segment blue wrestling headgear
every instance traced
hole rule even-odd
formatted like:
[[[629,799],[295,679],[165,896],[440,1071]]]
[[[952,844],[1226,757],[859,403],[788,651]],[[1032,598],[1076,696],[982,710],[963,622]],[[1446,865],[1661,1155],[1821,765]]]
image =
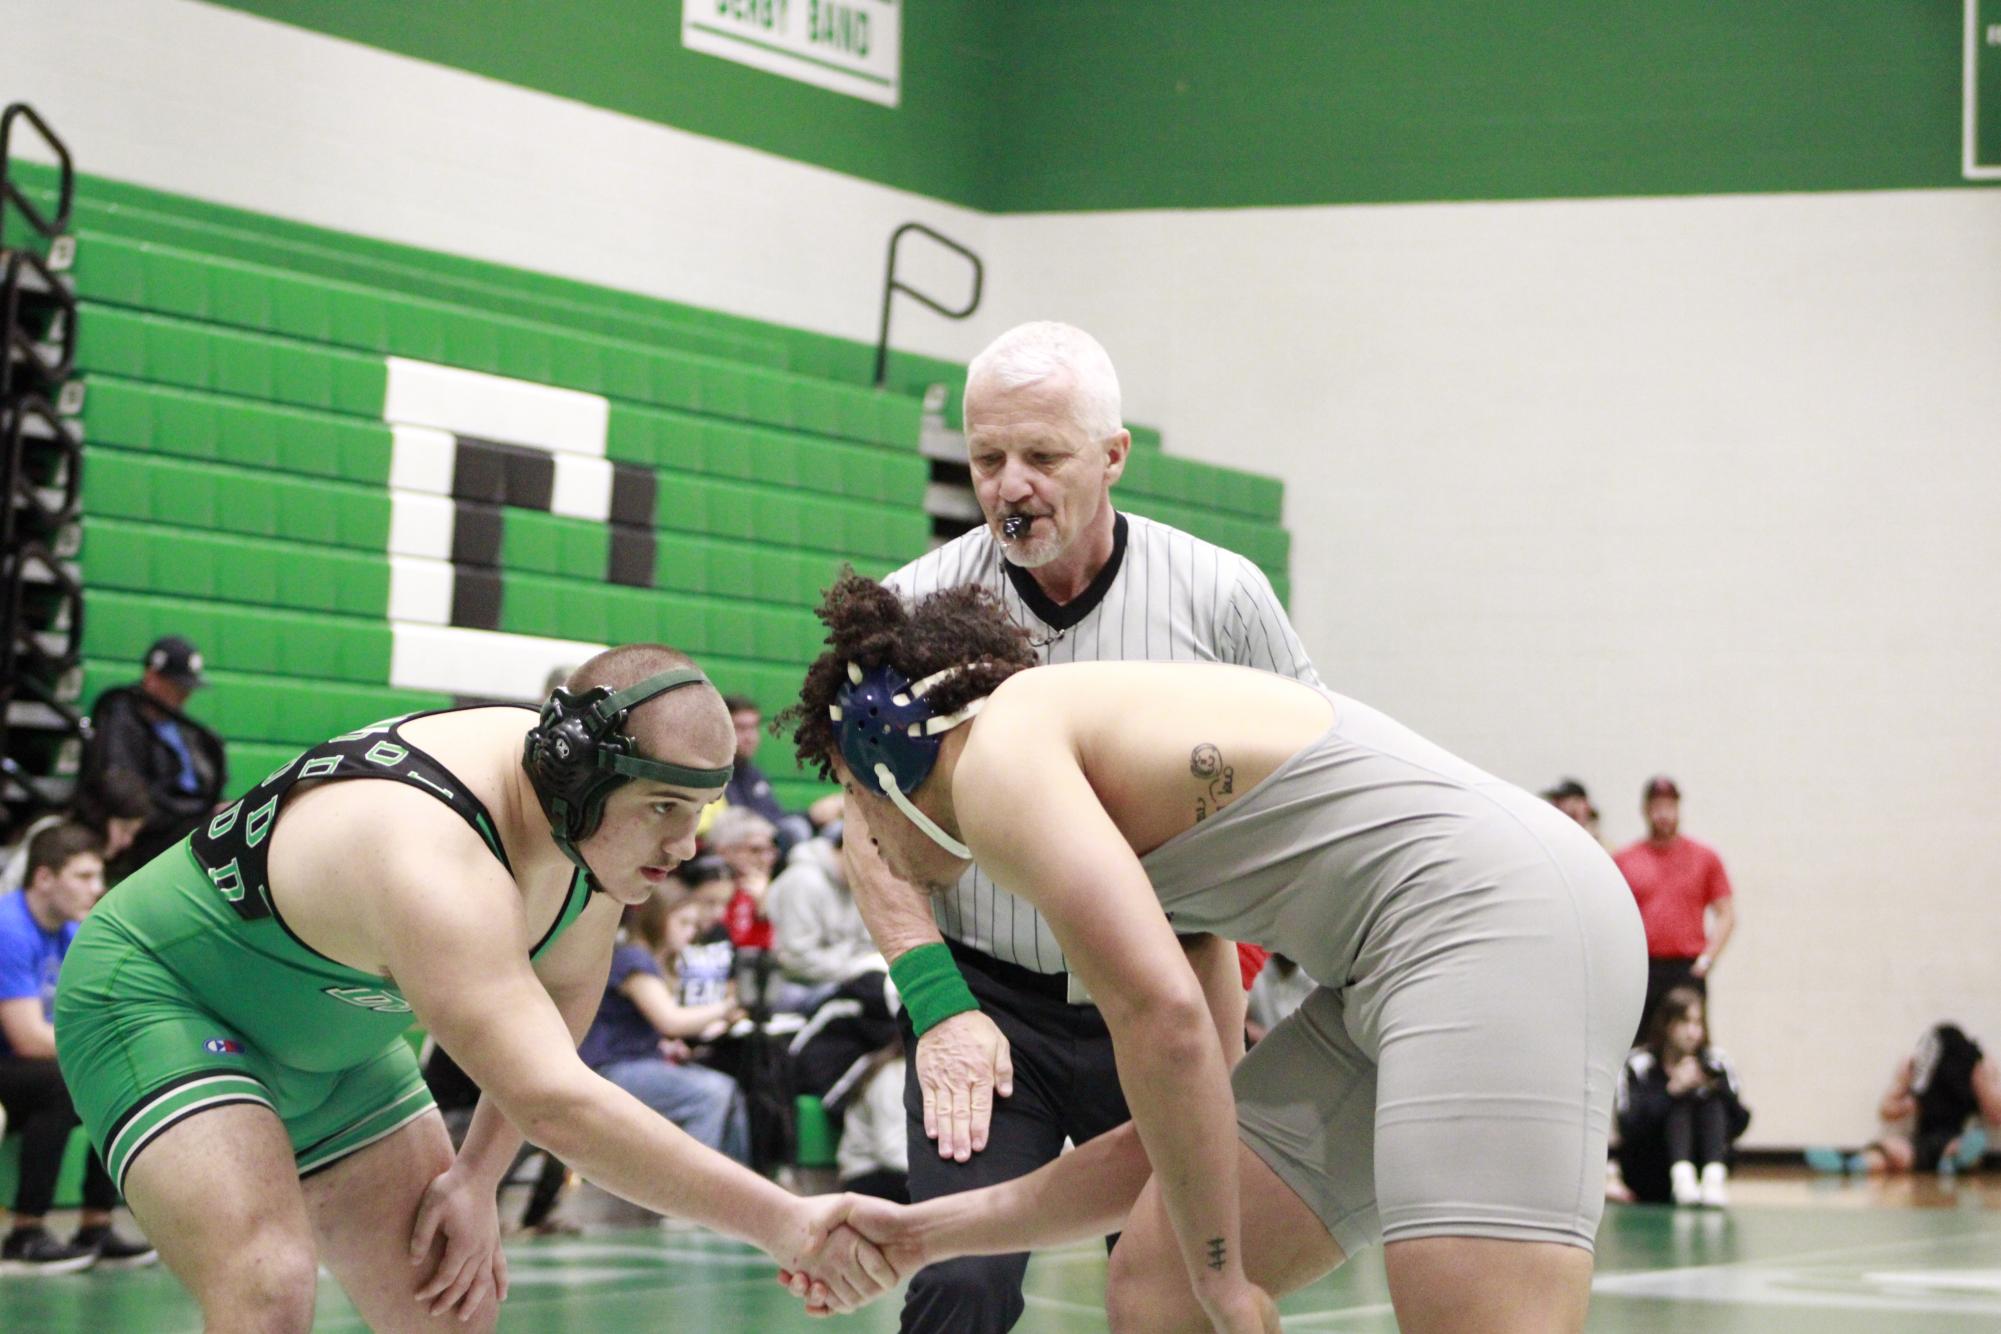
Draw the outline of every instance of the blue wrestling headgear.
[[[960,670],[953,666],[913,683],[887,663],[868,670],[850,660],[847,680],[830,709],[843,759],[858,781],[871,791],[886,796],[914,824],[954,857],[970,859],[968,846],[950,837],[908,798],[934,767],[944,733],[975,716],[986,701],[978,698],[952,714],[939,715],[924,700],[928,691]]]

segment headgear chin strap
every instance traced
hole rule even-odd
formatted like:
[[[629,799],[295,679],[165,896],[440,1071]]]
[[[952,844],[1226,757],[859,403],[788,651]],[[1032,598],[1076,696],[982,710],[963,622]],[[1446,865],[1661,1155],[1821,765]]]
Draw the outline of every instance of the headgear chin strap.
[[[618,692],[602,686],[578,694],[558,687],[544,705],[537,725],[526,734],[523,763],[550,823],[554,840],[567,857],[589,877],[592,890],[600,888],[576,845],[593,834],[601,824],[606,800],[619,786],[636,779],[700,789],[727,785],[733,774],[733,764],[714,769],[699,769],[644,757],[622,727],[631,709],[656,696],[688,685],[707,684],[708,678],[696,668],[678,668],[654,675]]]
[[[871,791],[887,796],[903,815],[949,854],[960,859],[971,859],[969,847],[949,835],[906,795],[918,788],[934,768],[944,733],[977,715],[986,699],[977,699],[951,714],[939,715],[924,700],[928,691],[961,670],[954,666],[912,683],[887,663],[867,670],[851,660],[847,667],[849,682],[841,688],[830,711],[844,761],[857,780]]]

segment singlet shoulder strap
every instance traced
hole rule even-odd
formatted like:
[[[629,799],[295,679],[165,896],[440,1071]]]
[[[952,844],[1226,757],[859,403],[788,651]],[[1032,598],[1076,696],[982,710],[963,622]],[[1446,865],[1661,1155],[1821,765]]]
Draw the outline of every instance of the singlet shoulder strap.
[[[549,947],[572,925],[588,906],[592,896],[587,876],[579,869],[574,873],[563,906],[553,923],[529,953],[531,960],[538,960]]]
[[[432,710],[379,722],[313,746],[270,775],[195,831],[190,840],[191,852],[237,915],[252,920],[273,915],[268,873],[268,836],[284,797],[297,782],[387,778],[419,789],[444,803],[478,834],[509,875],[513,872],[494,822],[484,805],[449,769],[401,737],[401,724],[451,710]]]

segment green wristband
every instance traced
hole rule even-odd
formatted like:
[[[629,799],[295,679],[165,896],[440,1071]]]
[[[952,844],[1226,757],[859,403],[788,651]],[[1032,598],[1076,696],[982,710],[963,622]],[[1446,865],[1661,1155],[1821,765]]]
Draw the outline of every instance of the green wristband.
[[[963,979],[946,945],[940,941],[906,951],[890,965],[890,974],[915,1031],[920,1037],[931,1028],[956,1014],[978,1009],[978,1004]]]

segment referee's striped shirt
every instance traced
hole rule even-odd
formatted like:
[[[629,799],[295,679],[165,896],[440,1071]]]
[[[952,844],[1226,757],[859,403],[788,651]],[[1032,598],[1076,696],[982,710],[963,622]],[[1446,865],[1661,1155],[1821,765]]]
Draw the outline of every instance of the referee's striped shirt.
[[[995,593],[1016,622],[1029,630],[1043,662],[1106,661],[1212,661],[1255,667],[1319,685],[1313,666],[1264,573],[1247,558],[1145,517],[1117,513],[1112,555],[1094,582],[1070,604],[1057,605],[1044,594],[1029,572],[1006,562],[989,528],[981,526],[897,570],[885,582],[908,601],[970,583]],[[1005,961],[1043,973],[1068,972],[1064,955],[1047,923],[1034,908],[996,885],[974,866],[954,891],[933,901],[937,922],[944,936]]]

